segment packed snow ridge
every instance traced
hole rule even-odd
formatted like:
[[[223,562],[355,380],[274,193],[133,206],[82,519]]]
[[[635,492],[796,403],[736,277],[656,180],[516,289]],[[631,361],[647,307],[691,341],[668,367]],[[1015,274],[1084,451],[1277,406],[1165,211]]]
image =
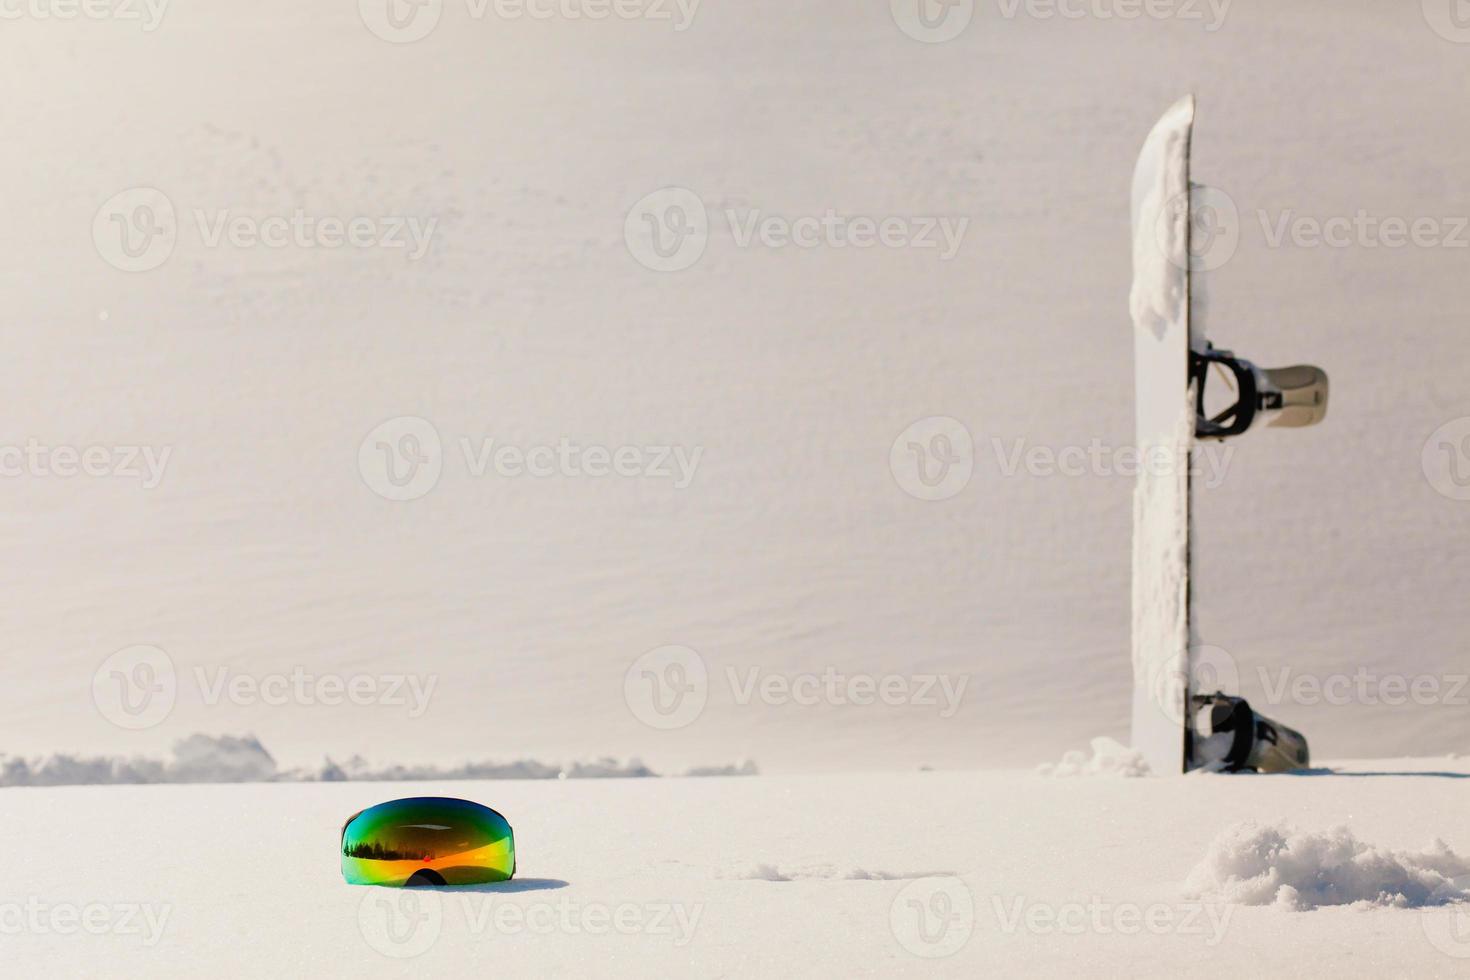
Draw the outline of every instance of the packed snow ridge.
[[[0,787],[126,784],[464,780],[489,779],[630,778],[659,776],[636,759],[625,762],[609,758],[566,766],[527,760],[508,762],[472,762],[454,766],[401,766],[374,767],[358,756],[340,764],[328,759],[320,769],[280,769],[272,756],[254,735],[218,736],[195,734],[174,744],[172,760],[104,756],[86,757],[58,754],[35,760],[0,755]],[[683,774],[687,776],[757,775],[759,770],[752,761],[733,765],[698,767]]]
[[[1266,826],[1245,822],[1230,826],[1215,839],[1203,861],[1191,871],[1184,888],[1189,897],[1247,905],[1271,905],[1284,910],[1307,910],[1325,906],[1384,906],[1410,908],[1470,901],[1470,863],[1437,840],[1423,852],[1396,851],[1363,843],[1345,826],[1322,832],[1299,832],[1285,826]]]
[[[1086,753],[1077,750],[1067,751],[1059,763],[1041,765],[1037,770],[1039,775],[1056,777],[1101,776],[1126,777],[1151,776],[1151,771],[1141,752],[1123,745],[1112,738],[1098,737],[1091,740],[1092,754],[1090,759]]]

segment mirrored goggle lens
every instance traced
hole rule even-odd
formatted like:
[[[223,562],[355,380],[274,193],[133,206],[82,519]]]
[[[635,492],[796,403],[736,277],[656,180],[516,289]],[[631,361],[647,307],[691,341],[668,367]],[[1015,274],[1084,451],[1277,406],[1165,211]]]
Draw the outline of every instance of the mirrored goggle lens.
[[[414,798],[387,802],[363,811],[349,820],[342,833],[342,871],[347,883],[370,885],[452,885],[497,882],[510,879],[516,871],[512,828],[500,813],[474,802],[447,798]]]

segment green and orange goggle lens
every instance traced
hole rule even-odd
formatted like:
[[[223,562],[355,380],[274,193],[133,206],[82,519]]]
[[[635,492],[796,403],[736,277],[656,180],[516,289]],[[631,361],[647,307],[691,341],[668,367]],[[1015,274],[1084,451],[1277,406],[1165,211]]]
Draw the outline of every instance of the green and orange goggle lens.
[[[500,813],[483,805],[455,798],[421,797],[389,801],[364,810],[348,819],[343,828],[341,842],[343,876],[349,884],[391,886],[467,885],[511,880],[516,869],[512,828]]]

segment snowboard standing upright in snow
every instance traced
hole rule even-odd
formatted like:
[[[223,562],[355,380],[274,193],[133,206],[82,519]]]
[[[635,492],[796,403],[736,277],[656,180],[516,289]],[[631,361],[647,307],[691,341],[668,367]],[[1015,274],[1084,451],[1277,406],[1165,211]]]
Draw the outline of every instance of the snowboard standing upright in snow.
[[[1197,290],[1201,263],[1192,248],[1201,188],[1191,183],[1191,142],[1195,111],[1194,96],[1186,96],[1170,107],[1148,135],[1134,170],[1131,203],[1134,275],[1130,299],[1135,345],[1136,443],[1141,461],[1134,500],[1132,653],[1133,672],[1132,741],[1157,774],[1171,774],[1198,768],[1290,768],[1308,764],[1305,739],[1290,729],[1255,715],[1241,698],[1203,689],[1209,680],[1192,661],[1199,644],[1193,628],[1192,463],[1197,438],[1221,439],[1242,434],[1262,418],[1277,426],[1303,426],[1320,421],[1326,412],[1327,378],[1317,367],[1264,370],[1208,344]],[[1234,404],[1213,416],[1206,415],[1204,390],[1211,365],[1229,373],[1237,392]]]

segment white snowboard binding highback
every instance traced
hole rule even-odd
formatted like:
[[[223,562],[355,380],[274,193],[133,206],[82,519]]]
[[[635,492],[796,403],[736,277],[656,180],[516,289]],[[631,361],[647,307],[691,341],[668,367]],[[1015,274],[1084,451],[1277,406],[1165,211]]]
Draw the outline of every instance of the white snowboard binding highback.
[[[1195,221],[1206,205],[1203,191],[1190,181],[1190,146],[1195,107],[1192,95],[1172,105],[1149,134],[1135,168],[1132,191],[1134,277],[1130,303],[1134,326],[1137,446],[1144,458],[1176,461],[1174,466],[1141,466],[1134,500],[1132,660],[1135,680],[1132,716],[1132,742],[1159,775],[1198,769],[1280,771],[1310,764],[1305,737],[1255,713],[1243,699],[1214,689],[1193,629],[1192,462],[1196,439],[1220,440],[1244,434],[1254,426],[1299,427],[1322,422],[1328,406],[1327,375],[1315,366],[1262,369],[1207,342],[1199,293],[1205,264],[1190,248]],[[1228,380],[1235,398],[1221,409],[1207,412],[1207,388],[1212,371]]]
[[[1207,342],[1205,352],[1191,352],[1191,372],[1196,392],[1196,413],[1195,434],[1198,439],[1221,439],[1246,433],[1255,423],[1264,421],[1269,427],[1303,427],[1317,424],[1325,418],[1328,398],[1328,379],[1323,369],[1304,365],[1271,369],[1259,368],[1227,351],[1219,351]],[[1231,406],[1211,416],[1206,414],[1205,405],[1209,368],[1213,365],[1226,369],[1233,380],[1236,399]]]

